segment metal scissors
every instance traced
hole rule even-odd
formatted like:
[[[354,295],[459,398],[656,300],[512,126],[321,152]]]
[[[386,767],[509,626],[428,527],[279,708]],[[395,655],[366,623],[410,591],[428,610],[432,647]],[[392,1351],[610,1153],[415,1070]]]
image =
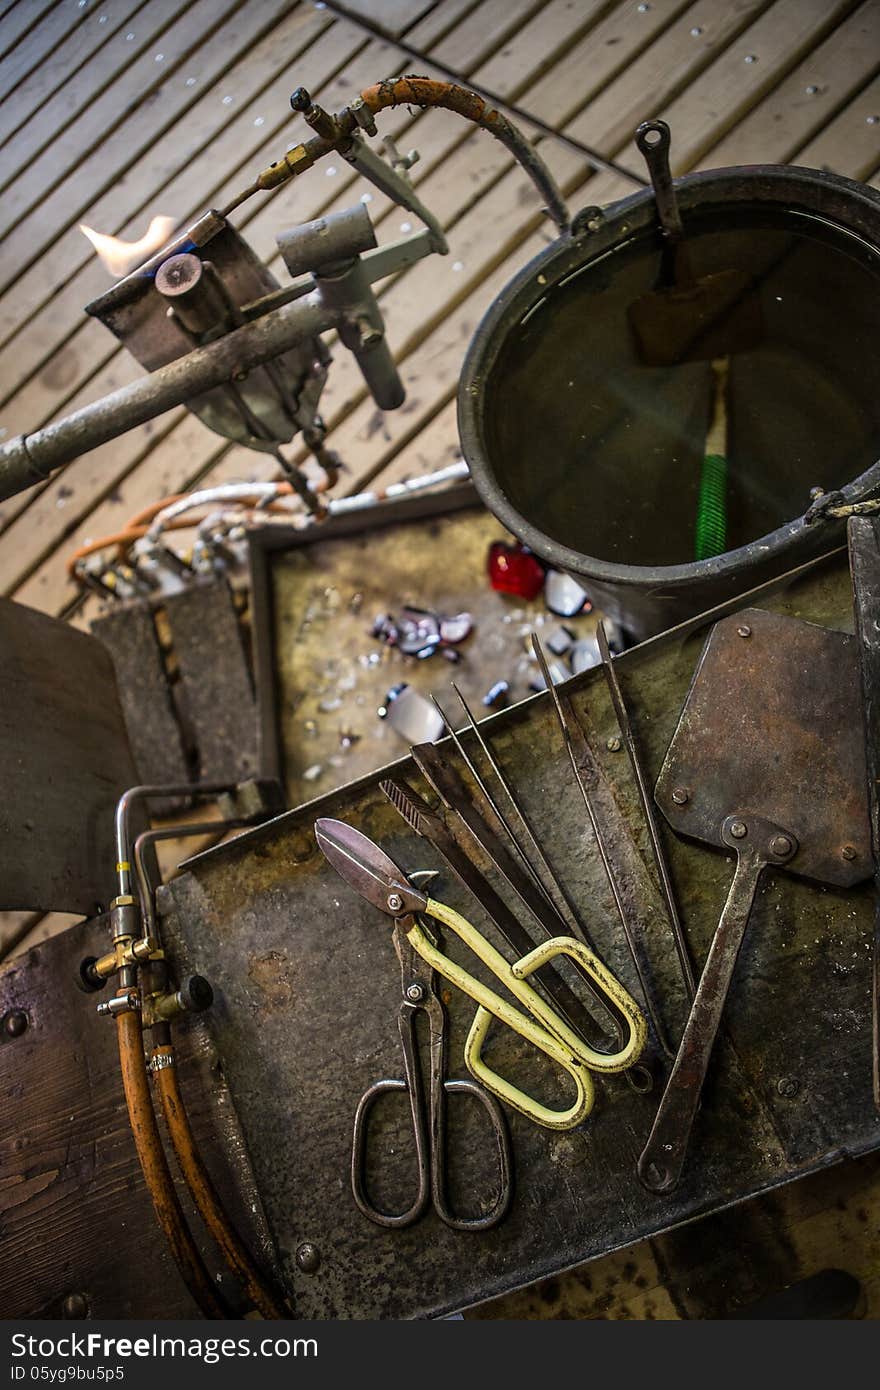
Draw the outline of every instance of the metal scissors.
[[[644,1048],[647,1034],[646,1021],[634,1000],[585,944],[569,936],[551,937],[512,964],[457,911],[415,889],[401,869],[375,844],[355,828],[337,820],[322,818],[314,824],[318,846],[339,875],[377,908],[393,917],[415,954],[479,1004],[465,1044],[465,1061],[469,1071],[486,1089],[535,1122],[552,1129],[571,1129],[589,1114],[595,1097],[591,1071],[609,1073],[623,1071],[636,1061]],[[619,1012],[628,1031],[627,1039],[616,1054],[592,1049],[527,982],[527,976],[560,954],[574,959]],[[567,1072],[574,1082],[577,1096],[567,1109],[556,1110],[539,1103],[490,1068],[481,1053],[493,1016],[510,1027]],[[453,930],[525,1008],[525,1014],[444,954],[417,919],[422,914]]]
[[[396,922],[392,939],[401,965],[402,1002],[397,1016],[404,1061],[404,1079],[376,1080],[361,1097],[355,1113],[351,1168],[353,1198],[360,1211],[374,1223],[391,1228],[409,1227],[424,1214],[431,1202],[439,1219],[455,1230],[483,1231],[499,1223],[508,1212],[513,1196],[511,1155],[507,1125],[500,1105],[483,1087],[470,1080],[446,1079],[446,1010],[435,988],[436,972],[419,957],[405,936],[403,920]],[[468,1094],[479,1100],[488,1113],[497,1150],[499,1183],[497,1200],[491,1210],[479,1217],[454,1216],[447,1203],[446,1164],[446,1099],[448,1094]],[[366,1192],[366,1159],[368,1120],[372,1107],[379,1097],[390,1092],[408,1092],[418,1171],[418,1192],[412,1205],[399,1215],[382,1212],[375,1207]],[[429,1027],[430,1074],[427,1099],[416,1034],[416,1019],[420,1011],[426,1015]]]

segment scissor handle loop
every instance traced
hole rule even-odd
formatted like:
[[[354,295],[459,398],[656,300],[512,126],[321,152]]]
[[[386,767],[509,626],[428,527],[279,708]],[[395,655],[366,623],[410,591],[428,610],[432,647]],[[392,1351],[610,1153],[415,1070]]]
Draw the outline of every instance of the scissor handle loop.
[[[616,1053],[597,1052],[578,1039],[578,1055],[592,1070],[605,1073],[614,1073],[626,1070],[636,1061],[643,1051],[647,1040],[647,1023],[638,1005],[607,967],[585,944],[572,937],[558,936],[541,943],[511,966],[512,972],[517,979],[524,979],[549,961],[560,955],[566,955],[580,965],[605,997],[613,1003],[626,1022],[628,1031],[627,1041]],[[550,1020],[545,1020],[546,1027],[551,1028]],[[548,1007],[539,999],[543,1010]]]
[[[358,1104],[354,1119],[351,1166],[351,1184],[354,1201],[363,1215],[376,1224],[389,1228],[402,1228],[413,1224],[425,1213],[431,1194],[424,1117],[417,1115],[418,1095],[414,1096],[412,1088],[406,1081],[398,1079],[384,1079],[376,1082],[365,1091]],[[366,1149],[369,1113],[379,1096],[392,1093],[408,1092],[409,1096],[419,1177],[418,1193],[414,1202],[406,1211],[397,1214],[383,1212],[374,1206],[366,1192]]]
[[[588,1116],[593,1106],[595,1092],[590,1072],[583,1064],[567,1057],[554,1055],[549,1048],[536,1038],[529,1038],[568,1073],[574,1082],[576,1091],[575,1101],[565,1110],[556,1110],[541,1104],[489,1067],[482,1057],[482,1048],[495,1012],[481,1005],[477,1009],[465,1045],[465,1062],[470,1072],[485,1088],[535,1123],[547,1128],[562,1130],[573,1128]]]
[[[433,1205],[440,1219],[452,1229],[476,1232],[494,1227],[506,1216],[513,1198],[512,1161],[509,1135],[503,1112],[492,1095],[485,1088],[465,1079],[450,1079],[443,1083],[442,1091],[434,1098],[435,1154],[431,1175]],[[484,1107],[489,1115],[495,1141],[498,1164],[498,1197],[490,1211],[479,1217],[458,1217],[452,1213],[447,1203],[446,1180],[445,1099],[448,1093],[473,1095]]]
[[[576,1126],[591,1112],[595,1092],[589,1068],[605,1072],[624,1070],[643,1049],[648,1029],[637,1005],[610,972],[586,946],[571,937],[552,937],[512,965],[465,918],[444,904],[429,898],[424,912],[453,930],[527,1009],[526,1015],[441,952],[416,921],[406,936],[412,946],[433,968],[476,1001],[479,1006],[466,1043],[465,1060],[470,1071],[486,1088],[535,1122],[549,1128],[566,1129]],[[550,958],[563,953],[575,959],[622,1011],[630,1028],[626,1045],[615,1054],[600,1053],[584,1042],[526,981],[526,976]],[[564,1110],[553,1110],[537,1102],[489,1068],[480,1054],[493,1015],[563,1068],[574,1081],[576,1094],[573,1104]]]

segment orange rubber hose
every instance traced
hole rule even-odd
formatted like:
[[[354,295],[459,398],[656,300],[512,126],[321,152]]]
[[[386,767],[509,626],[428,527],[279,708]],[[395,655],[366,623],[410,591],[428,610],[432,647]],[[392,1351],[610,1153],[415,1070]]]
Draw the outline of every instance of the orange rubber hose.
[[[363,90],[360,95],[365,106],[374,114],[386,108],[401,105],[445,108],[484,128],[499,140],[520,163],[532,179],[545,202],[549,214],[562,232],[568,231],[570,219],[564,200],[553,176],[544,161],[518,128],[499,111],[491,106],[478,94],[455,83],[414,75],[407,75],[399,78],[382,81]],[[343,112],[345,128],[351,118],[351,112]]]
[[[225,1319],[227,1314],[216,1293],[188,1227],[177,1196],[162,1146],[151,1097],[143,1050],[143,1035],[140,1019],[136,1012],[126,1011],[117,1015],[117,1034],[123,1085],[135,1147],[158,1221],[186,1286],[206,1318]]]
[[[198,1149],[187,1114],[179,1084],[176,1063],[172,1061],[153,1072],[165,1122],[180,1169],[196,1207],[231,1268],[239,1277],[254,1307],[267,1319],[284,1319],[290,1316],[281,1298],[271,1290],[230,1221]],[[175,1055],[172,1046],[160,1045],[153,1049],[153,1058]]]

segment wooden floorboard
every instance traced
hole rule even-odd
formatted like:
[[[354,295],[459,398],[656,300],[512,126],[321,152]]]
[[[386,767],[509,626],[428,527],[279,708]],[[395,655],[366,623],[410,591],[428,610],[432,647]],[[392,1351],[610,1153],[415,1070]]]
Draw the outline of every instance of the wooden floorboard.
[[[184,11],[161,0],[145,0],[103,40],[96,32],[97,9],[76,20],[63,0],[25,25],[16,5],[0,23],[0,61],[18,80],[3,105],[18,128],[0,149],[0,174],[9,194],[0,211],[7,233],[0,272],[0,427],[8,434],[33,428],[137,376],[140,370],[98,322],[82,319],[82,305],[109,283],[75,225],[80,219],[130,240],[140,235],[152,212],[168,213],[182,224],[225,198],[305,130],[285,108],[290,88],[302,81],[331,109],[380,75],[416,69],[457,75],[534,119],[526,123],[574,206],[617,198],[645,181],[631,135],[640,118],[660,114],[672,124],[675,171],[738,162],[800,162],[870,179],[880,167],[878,70],[880,0],[657,0],[645,9],[617,0],[450,0],[316,6],[284,0],[201,0]],[[390,334],[409,393],[404,409],[382,416],[367,397],[351,357],[339,350],[322,405],[333,445],[349,464],[342,490],[423,470],[457,453],[454,396],[464,348],[492,296],[552,234],[525,179],[500,146],[445,114],[387,113],[381,129],[422,152],[413,181],[448,230],[450,256],[419,265],[379,288]],[[66,578],[65,557],[77,543],[112,530],[155,497],[200,483],[274,475],[274,461],[226,443],[180,409],[79,460],[43,489],[0,506],[0,590],[85,625],[95,610]],[[234,220],[261,255],[280,273],[273,235],[287,224],[350,204],[367,189],[341,160],[329,160],[274,198],[246,203]],[[373,190],[371,206],[381,240],[396,236],[407,219]],[[61,124],[63,164],[43,193],[54,126]],[[61,80],[52,64],[73,51],[81,54],[81,67]],[[624,175],[593,170],[585,149],[622,168]]]

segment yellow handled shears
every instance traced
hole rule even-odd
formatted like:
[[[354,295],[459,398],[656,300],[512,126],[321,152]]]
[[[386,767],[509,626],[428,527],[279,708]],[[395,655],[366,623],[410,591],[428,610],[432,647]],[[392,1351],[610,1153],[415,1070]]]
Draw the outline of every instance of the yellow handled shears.
[[[471,1074],[495,1095],[538,1124],[555,1129],[570,1129],[587,1117],[594,1103],[594,1085],[591,1072],[612,1073],[626,1070],[638,1059],[646,1043],[647,1026],[639,1007],[613,975],[585,944],[570,936],[551,937],[511,964],[473,925],[452,908],[417,891],[400,868],[372,841],[352,826],[325,817],[314,824],[319,847],[340,876],[380,910],[393,917],[415,952],[441,975],[473,999],[478,1006],[465,1046],[465,1062]],[[527,981],[528,975],[561,954],[573,959],[624,1018],[628,1034],[623,1046],[615,1053],[600,1052],[586,1044]],[[491,1069],[482,1057],[482,1049],[493,1017],[504,1023],[566,1071],[575,1084],[576,1096],[570,1107],[559,1111],[543,1105]],[[455,933],[522,1005],[525,1014],[440,951],[418,920],[419,915],[434,919]]]

